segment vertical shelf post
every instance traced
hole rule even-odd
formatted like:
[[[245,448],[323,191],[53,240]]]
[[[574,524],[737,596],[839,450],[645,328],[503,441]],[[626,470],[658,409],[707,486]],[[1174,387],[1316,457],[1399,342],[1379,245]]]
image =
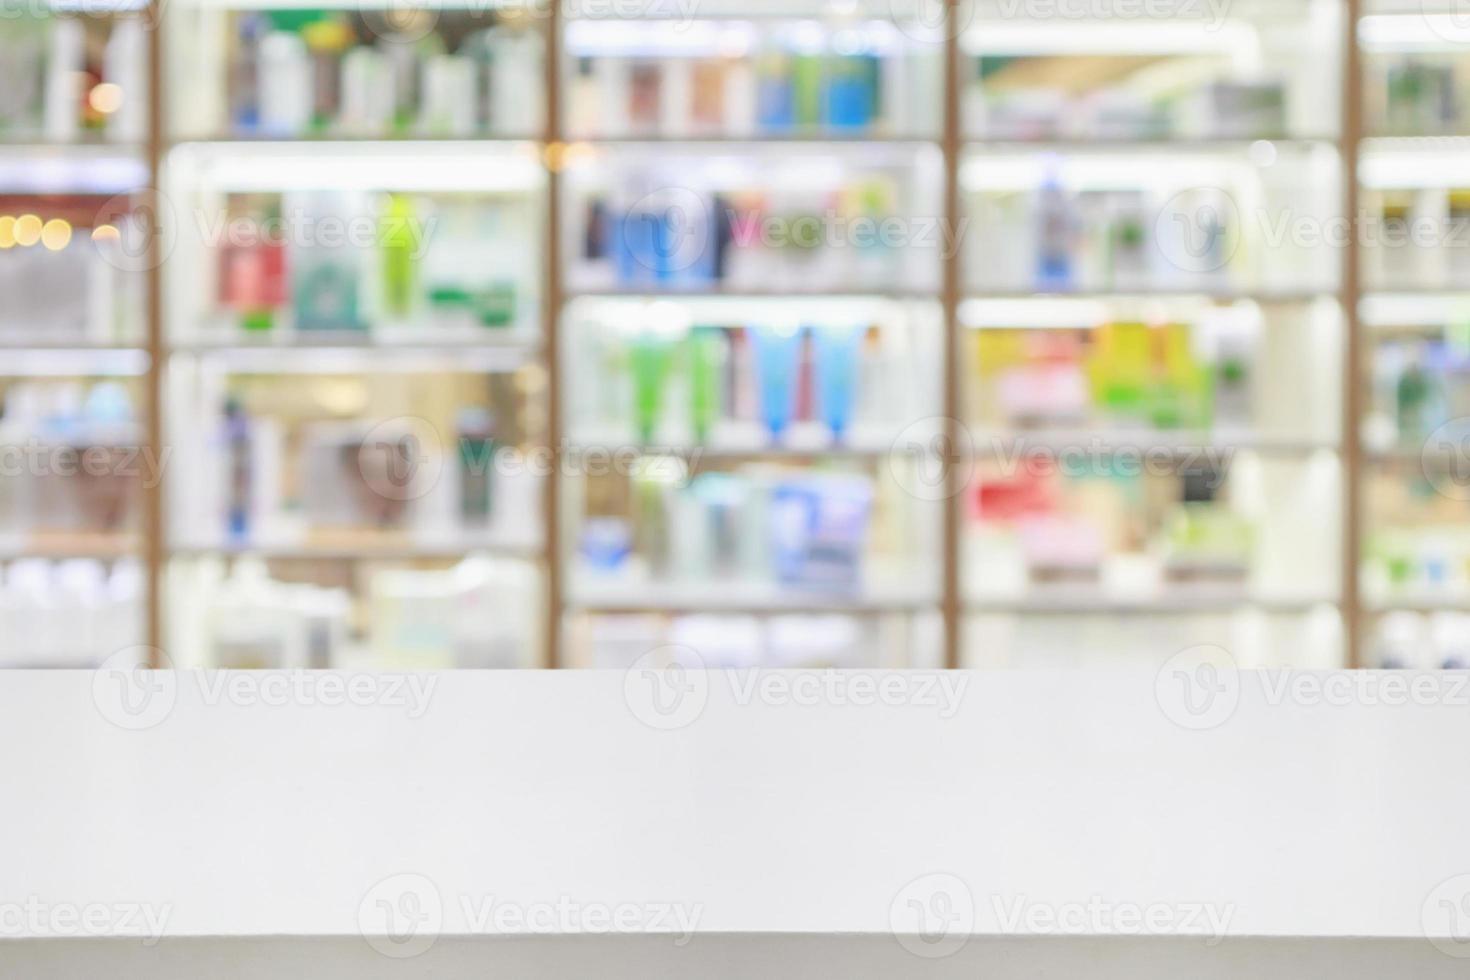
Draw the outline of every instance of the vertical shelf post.
[[[961,255],[963,245],[957,231],[961,226],[961,207],[958,178],[962,142],[959,110],[961,5],[967,0],[943,0],[944,94],[942,148],[944,167],[944,220],[950,232],[943,238],[956,244],[942,256],[943,387],[944,449],[948,457],[941,461],[945,489],[942,542],[943,566],[941,608],[944,630],[944,667],[952,669],[960,667],[961,632],[963,623],[961,589],[960,538],[962,531],[962,495],[961,474],[953,465],[957,453],[970,451],[961,420],[958,319],[961,285]]]
[[[1357,32],[1363,0],[1345,0],[1344,50],[1341,143],[1344,183],[1344,199],[1350,237],[1341,260],[1341,303],[1344,329],[1341,442],[1343,493],[1342,536],[1341,614],[1344,621],[1345,665],[1350,668],[1362,668],[1362,609],[1359,573],[1363,522],[1361,486],[1363,459],[1360,437],[1362,413],[1360,300],[1361,296],[1361,258],[1359,250],[1359,159],[1362,130],[1362,70]]]
[[[561,229],[561,172],[566,149],[562,139],[561,64],[562,4],[554,1],[547,5],[548,17],[545,27],[546,55],[544,62],[544,131],[541,146],[543,161],[546,167],[545,298],[543,305],[543,345],[547,384],[546,436],[551,464],[544,486],[545,529],[544,536],[546,583],[545,601],[546,613],[544,666],[555,668],[562,666],[561,634],[564,604],[561,532],[561,460],[563,444],[561,389],[560,325],[563,303]]]
[[[146,72],[148,92],[146,155],[149,182],[144,216],[148,223],[146,245],[145,315],[148,368],[145,378],[145,450],[162,464],[164,460],[163,379],[165,353],[162,272],[164,257],[161,178],[165,123],[164,62],[164,36],[165,0],[152,0],[143,12],[148,35]],[[143,487],[142,531],[145,569],[145,634],[150,653],[150,666],[161,667],[165,630],[163,600],[164,567],[166,560],[166,514],[162,466],[158,468],[154,485]]]

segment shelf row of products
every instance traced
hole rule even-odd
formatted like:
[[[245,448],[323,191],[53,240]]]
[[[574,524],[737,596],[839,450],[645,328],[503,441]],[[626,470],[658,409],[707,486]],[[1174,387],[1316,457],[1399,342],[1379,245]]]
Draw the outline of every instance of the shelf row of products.
[[[578,497],[567,504],[582,515],[578,540],[580,567],[588,575],[619,582],[687,587],[725,583],[770,583],[774,589],[821,597],[842,596],[859,599],[897,583],[913,583],[918,575],[935,576],[921,571],[922,557],[937,545],[935,529],[924,522],[935,517],[934,509],[919,506],[890,474],[859,468],[813,468],[752,462],[692,473],[680,459],[645,457],[628,477],[591,480],[567,490]]]
[[[1103,595],[1125,602],[1130,598],[1202,596],[1246,601],[1254,595],[1307,601],[1333,596],[1339,568],[1334,515],[1341,512],[1335,460],[1327,453],[1302,460],[1270,459],[1248,452],[1225,449],[1184,453],[1175,456],[1114,454],[1029,457],[983,464],[965,501],[970,517],[965,547],[967,588],[972,596],[1012,600],[1037,595]]]
[[[11,200],[26,209],[16,213],[0,213],[0,342],[9,345],[58,343],[127,344],[143,337],[142,280],[129,256],[140,232],[125,202],[103,195],[52,195]]]
[[[935,148],[886,148],[888,152],[855,156],[816,145],[751,152],[660,153],[655,161],[645,153],[611,151],[574,160],[567,173],[570,226],[567,230],[568,285],[575,290],[619,289],[821,291],[901,289],[910,293],[937,289],[940,257],[947,245],[936,190],[941,164]]]
[[[925,344],[898,325],[912,319],[908,310],[887,315],[887,327],[860,319],[804,323],[796,315],[759,324],[715,319],[691,323],[688,309],[671,303],[604,305],[602,317],[590,310],[578,321],[570,369],[579,382],[572,405],[574,434],[586,441],[633,441],[654,445],[714,445],[724,447],[790,446],[798,449],[889,444],[920,402],[904,380],[926,377],[923,367],[934,367],[936,330]],[[840,304],[820,312],[831,317]],[[736,310],[713,311],[728,317]]]
[[[536,236],[527,200],[516,198],[474,200],[466,196],[312,191],[277,194],[231,194],[224,201],[225,235],[218,252],[216,309],[225,326],[258,336],[276,331],[302,336],[363,333],[407,323],[420,330],[464,334],[476,328],[535,330],[537,312],[533,286],[535,263],[524,244]]]
[[[169,645],[187,659],[178,666],[321,669],[350,667],[360,669],[519,668],[539,666],[544,587],[533,563],[474,554],[459,561],[365,562],[354,566],[312,560],[194,559],[181,562],[170,573],[170,597],[178,606]]]
[[[95,665],[103,656],[147,643],[143,619],[144,571],[140,560],[126,559],[107,562],[90,557],[55,561],[39,558],[23,558],[0,564],[0,666],[25,668],[48,667],[84,668]]]
[[[143,503],[162,486],[162,642],[179,662],[227,666],[533,666],[544,662],[546,626],[559,624],[563,663],[623,667],[657,645],[690,646],[710,665],[932,665],[953,626],[967,665],[1055,664],[1088,659],[1158,661],[1189,641],[1225,645],[1245,664],[1335,665],[1349,628],[1390,637],[1363,654],[1385,664],[1448,665],[1455,606],[1470,604],[1459,452],[1468,357],[1453,299],[1408,317],[1365,296],[1357,377],[1369,393],[1362,426],[1344,424],[1344,248],[1360,248],[1367,291],[1459,288],[1464,144],[1453,139],[1341,141],[1343,4],[1231,4],[1219,21],[1062,22],[982,3],[960,22],[958,133],[943,133],[945,34],[936,21],[864,2],[764,13],[701,8],[687,23],[565,15],[553,58],[560,82],[559,131],[547,133],[548,20],[519,9],[291,9],[179,3],[167,11],[165,125],[156,208],[117,170],[128,148],[70,143],[138,142],[146,35],[131,17],[47,17],[5,36],[22,98],[2,137],[41,143],[0,164],[0,342],[20,348],[0,368],[0,451],[0,522],[1,610],[19,617],[51,589],[55,623],[142,612]],[[1364,29],[1368,133],[1449,135],[1461,124],[1460,60],[1441,46],[1404,52],[1377,26]],[[1363,622],[1342,622],[1347,444],[1362,440]],[[1408,247],[1339,241],[1347,154],[1359,154],[1364,222]],[[161,232],[162,335],[143,346],[148,231]],[[119,456],[146,455],[145,382],[162,386],[161,459],[126,473]],[[137,629],[86,626],[98,660]],[[1394,604],[1421,609],[1427,642],[1408,638]],[[80,642],[47,646],[43,660],[85,661]],[[958,180],[959,226],[947,221],[947,179]],[[943,420],[951,367],[962,417]],[[947,136],[962,142],[957,176],[946,171]],[[945,594],[947,558],[957,558],[957,595]]]
[[[837,135],[932,136],[938,132],[943,51],[936,31],[884,21],[866,21],[828,28],[811,21],[769,23],[704,21],[673,32],[655,24],[582,22],[570,23],[565,46],[572,65],[567,96],[568,133],[575,137],[621,138],[632,136],[698,137],[809,136]]]
[[[193,40],[172,55],[171,71],[193,81],[171,100],[175,132],[186,135],[387,137],[529,136],[538,133],[545,117],[540,90],[546,41],[534,19],[484,8],[398,11],[366,5],[351,11],[283,7],[242,10],[193,3],[169,11],[170,25]],[[964,123],[970,137],[997,140],[1195,140],[1330,137],[1337,125],[1316,107],[1333,93],[1340,68],[1331,61],[1341,13],[1336,3],[1308,3],[1262,21],[1243,9],[1212,30],[1177,31],[1195,25],[1143,20],[1129,38],[1105,20],[1091,36],[1022,18],[969,17],[963,39]],[[895,11],[890,15],[689,22],[570,20],[564,43],[567,131],[572,137],[818,135],[938,136],[943,30]],[[141,142],[146,128],[146,20],[141,14],[75,15],[60,9],[49,14],[8,19],[4,38],[7,90],[17,94],[0,111],[0,132],[14,140]],[[1367,131],[1376,135],[1441,135],[1462,131],[1467,104],[1466,66],[1453,32],[1411,31],[1419,17],[1370,17],[1364,88]]]
[[[0,87],[6,94],[0,101],[0,139],[64,144],[96,139],[120,143],[139,143],[146,136],[148,96],[146,85],[146,24],[140,16],[124,16],[112,19],[87,16],[30,16],[18,5],[8,10],[0,37]]]
[[[542,33],[483,8],[389,11],[365,5],[361,10],[277,9],[234,11],[208,6],[179,11],[179,21],[193,33],[195,45],[175,55],[174,70],[200,83],[181,95],[174,113],[181,131],[190,136],[383,138],[401,135],[421,138],[524,137],[539,133],[544,114],[540,93],[545,42]]]
[[[167,434],[193,460],[209,460],[211,465],[182,467],[175,478],[180,493],[172,514],[176,539],[192,547],[229,549],[284,548],[435,550],[495,547],[515,553],[539,550],[543,523],[539,486],[543,476],[524,456],[538,399],[523,375],[437,373],[345,375],[232,374],[208,357],[195,365],[176,364],[171,395],[200,411],[175,416]]]

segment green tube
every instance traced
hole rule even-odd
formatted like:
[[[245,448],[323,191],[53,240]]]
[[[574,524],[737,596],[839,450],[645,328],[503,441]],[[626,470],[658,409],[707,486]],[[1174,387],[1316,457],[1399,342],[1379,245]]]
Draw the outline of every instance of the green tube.
[[[723,331],[716,327],[697,327],[691,331],[688,342],[690,372],[691,422],[696,441],[703,443],[707,441],[717,419],[722,400],[721,382],[725,359]]]
[[[644,333],[630,343],[629,356],[634,389],[634,419],[639,438],[645,443],[651,442],[656,431],[661,411],[670,358],[670,344],[664,337]]]

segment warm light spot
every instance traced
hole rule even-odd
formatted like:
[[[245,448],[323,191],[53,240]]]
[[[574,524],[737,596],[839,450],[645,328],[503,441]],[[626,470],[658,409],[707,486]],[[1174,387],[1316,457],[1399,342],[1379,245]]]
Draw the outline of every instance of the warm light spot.
[[[34,214],[26,214],[15,220],[14,235],[16,243],[24,247],[34,246],[40,239],[43,226],[42,220]]]
[[[68,222],[62,219],[52,219],[43,226],[41,237],[42,244],[50,251],[59,251],[63,249],[70,243],[72,236],[72,227]]]
[[[118,241],[120,238],[120,232],[115,226],[108,224],[97,226],[92,232],[91,237],[94,242],[109,241]]]
[[[88,101],[92,109],[104,115],[112,113],[121,107],[123,100],[123,89],[115,83],[101,83],[92,88],[89,94]]]
[[[9,249],[16,244],[15,230],[16,220],[12,215],[0,216],[0,249]]]

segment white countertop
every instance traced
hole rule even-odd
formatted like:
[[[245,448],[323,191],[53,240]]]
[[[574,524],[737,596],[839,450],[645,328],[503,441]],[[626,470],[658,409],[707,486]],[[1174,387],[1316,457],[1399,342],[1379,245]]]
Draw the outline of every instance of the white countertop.
[[[785,673],[755,678],[712,673],[668,716],[649,711],[650,677],[609,672],[417,675],[418,687],[354,678],[359,704],[303,703],[341,696],[348,675],[312,675],[280,705],[289,675],[244,675],[234,695],[216,686],[226,675],[177,674],[133,715],[118,712],[119,674],[12,672],[0,678],[0,736],[10,803],[0,811],[0,934],[49,964],[61,955],[96,956],[58,909],[102,907],[96,932],[182,948],[193,938],[343,937],[356,952],[396,908],[428,923],[418,937],[451,957],[460,937],[645,931],[666,951],[689,932],[706,951],[744,935],[794,934],[879,940],[911,966],[965,963],[957,947],[1061,938],[1069,951],[1100,936],[1128,944],[1236,948],[1241,937],[1394,939],[1433,969],[1465,969],[1425,936],[1464,937],[1470,955],[1470,932],[1435,925],[1470,889],[1469,779],[1470,695],[1456,680],[1423,680],[1431,706],[1380,704],[1396,691],[1373,688],[1341,705],[1282,694],[1279,675],[1241,674],[1238,705],[1228,693],[1211,714],[1182,714],[1169,679],[1141,673],[991,673],[912,676],[883,702],[864,686],[905,682],[848,674],[819,705]],[[949,925],[935,943],[909,935],[922,907]],[[583,954],[608,940],[581,936]]]

